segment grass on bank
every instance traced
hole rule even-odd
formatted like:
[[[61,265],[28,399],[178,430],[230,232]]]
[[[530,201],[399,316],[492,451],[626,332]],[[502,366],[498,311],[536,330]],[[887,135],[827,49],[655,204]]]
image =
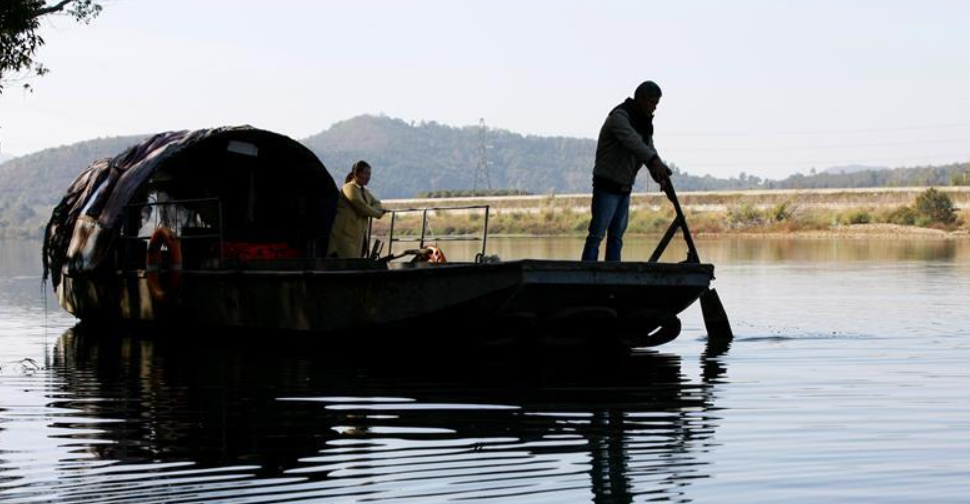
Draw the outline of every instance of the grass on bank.
[[[957,211],[949,197],[944,193],[931,188],[919,195],[912,204],[893,207],[863,206],[838,210],[815,207],[802,208],[788,201],[771,206],[756,206],[742,201],[728,207],[726,211],[699,211],[685,210],[688,223],[693,233],[723,234],[728,233],[782,233],[831,230],[844,226],[862,224],[891,224],[939,229],[947,231],[966,230],[970,217],[970,210]],[[519,209],[492,210],[488,223],[489,235],[523,235],[553,236],[585,235],[589,221],[589,210],[559,205],[550,197],[535,210]],[[481,212],[473,211],[460,212],[431,211],[428,220],[428,235],[481,235],[484,217]],[[657,209],[634,206],[631,210],[627,234],[652,234],[663,233],[674,219],[673,207]],[[418,235],[421,230],[420,214],[400,214],[395,223],[395,234]],[[389,225],[389,218],[375,221],[374,233],[385,233]]]
[[[955,231],[960,230],[970,232],[970,208],[958,211],[947,193],[932,188],[919,193],[909,205],[888,206],[884,204],[833,209],[816,204],[800,205],[792,199],[776,203],[759,205],[741,195],[725,200],[726,210],[697,210],[685,209],[691,230],[695,233],[725,234],[736,233],[785,233],[807,231],[825,231],[856,224],[892,224]],[[489,235],[585,236],[589,221],[588,198],[581,202],[543,196],[538,202],[530,202],[531,207],[493,208],[489,221]],[[429,215],[429,235],[439,236],[459,234],[480,235],[485,215],[479,211],[455,212],[431,211]],[[673,220],[673,209],[668,203],[657,206],[641,205],[632,207],[627,234],[662,234]],[[0,239],[38,238],[43,236],[43,223],[21,228],[0,219]],[[399,214],[395,224],[396,234],[420,235],[420,213]],[[390,219],[386,217],[374,222],[375,233],[386,233]]]

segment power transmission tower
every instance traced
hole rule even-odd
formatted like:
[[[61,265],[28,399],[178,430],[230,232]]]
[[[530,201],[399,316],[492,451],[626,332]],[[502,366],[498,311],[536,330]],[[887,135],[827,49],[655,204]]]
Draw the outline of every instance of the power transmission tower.
[[[485,185],[485,189],[491,192],[492,188],[490,181],[487,157],[487,151],[488,147],[486,139],[487,128],[482,117],[479,124],[479,135],[478,156],[473,185],[473,191],[477,191],[479,187],[479,179],[483,180]]]

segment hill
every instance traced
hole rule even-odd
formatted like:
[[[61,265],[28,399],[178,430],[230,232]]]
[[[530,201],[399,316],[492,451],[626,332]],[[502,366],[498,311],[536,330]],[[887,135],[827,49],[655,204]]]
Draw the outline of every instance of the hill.
[[[364,159],[374,166],[374,189],[382,198],[409,198],[421,193],[469,190],[473,188],[480,142],[478,126],[458,128],[431,122],[415,124],[382,116],[360,116],[337,124],[302,141],[324,161],[335,178],[342,179],[354,161]],[[493,189],[512,189],[535,194],[566,193],[590,192],[596,140],[565,137],[543,137],[519,134],[499,129],[490,129],[487,133],[489,177]],[[769,181],[743,174],[729,179],[690,175],[673,164],[675,186],[686,191],[758,188]],[[648,191],[648,176],[638,178],[635,191]]]
[[[479,149],[479,128],[475,126],[456,128],[433,122],[410,124],[404,121],[380,116],[360,116],[334,125],[326,130],[302,141],[324,161],[335,178],[342,179],[354,161],[365,158],[374,168],[374,188],[384,198],[411,197],[420,192],[469,189],[473,187]],[[590,172],[596,141],[576,138],[525,136],[503,130],[492,129],[487,132],[489,176],[492,188],[513,188],[535,193],[566,192],[588,189],[590,183]]]
[[[336,124],[301,141],[319,156],[337,180],[341,181],[354,161],[364,158],[374,166],[374,190],[382,199],[411,198],[420,193],[469,190],[473,187],[480,141],[478,126],[453,127],[434,122],[411,123],[383,116],[359,116]],[[0,166],[0,236],[38,236],[46,223],[51,209],[77,174],[94,160],[117,154],[143,138],[142,135],[98,139],[50,149],[9,160]],[[587,193],[590,189],[595,140],[578,138],[523,135],[500,129],[490,129],[487,133],[489,173],[492,188],[539,194]],[[673,164],[675,186],[681,191],[715,191],[757,189],[801,189],[946,185],[970,185],[970,168],[965,164],[930,167],[884,169],[862,167],[858,170],[833,170],[811,175],[796,174],[781,180],[770,180],[744,174],[729,178],[691,175]],[[655,185],[646,186],[649,176],[638,179],[636,191],[655,190]]]
[[[92,161],[117,154],[143,138],[143,136],[128,136],[126,137],[102,138],[44,150],[37,153],[12,159],[0,165],[0,236],[39,236],[50,217],[50,210],[63,196],[66,189],[78,174]]]

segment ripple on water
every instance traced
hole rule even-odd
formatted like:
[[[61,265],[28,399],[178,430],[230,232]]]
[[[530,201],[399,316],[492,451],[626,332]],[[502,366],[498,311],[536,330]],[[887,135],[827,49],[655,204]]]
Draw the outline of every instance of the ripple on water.
[[[917,257],[898,245],[776,241],[731,242],[702,256],[718,258],[718,288],[738,337],[729,345],[705,347],[704,326],[696,306],[684,313],[684,335],[658,352],[641,351],[626,359],[598,362],[591,358],[511,355],[493,359],[423,356],[331,355],[323,348],[302,349],[272,337],[258,344],[180,345],[131,334],[113,336],[66,330],[74,321],[59,311],[45,313],[35,277],[0,278],[0,503],[218,503],[484,500],[490,502],[787,502],[962,503],[970,492],[970,370],[970,333],[968,244],[940,247],[919,244]]]

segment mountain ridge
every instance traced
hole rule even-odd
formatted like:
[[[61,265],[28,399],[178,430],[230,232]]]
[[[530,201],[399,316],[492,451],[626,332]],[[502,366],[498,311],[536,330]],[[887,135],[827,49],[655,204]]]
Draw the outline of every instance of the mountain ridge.
[[[374,167],[373,190],[382,199],[410,198],[422,193],[435,192],[466,191],[474,187],[480,149],[480,128],[476,126],[453,127],[432,121],[415,123],[380,115],[362,115],[342,121],[300,140],[320,158],[339,184],[354,161],[365,159]],[[51,209],[62,197],[68,186],[86,166],[98,159],[119,154],[149,135],[130,135],[89,140],[17,157],[0,165],[0,236],[38,235],[45,225]],[[492,189],[509,189],[536,194],[589,193],[596,144],[592,139],[524,135],[501,129],[487,129],[486,134],[489,183]],[[672,163],[674,185],[681,191],[801,188],[875,187],[886,186],[967,184],[969,167],[964,163],[933,167],[903,168],[834,173],[824,171],[813,175],[795,174],[781,180],[770,180],[743,174],[730,178],[691,175]],[[646,175],[639,177],[634,189],[639,192],[656,190],[658,186]],[[485,181],[481,180],[478,189],[487,189]]]

